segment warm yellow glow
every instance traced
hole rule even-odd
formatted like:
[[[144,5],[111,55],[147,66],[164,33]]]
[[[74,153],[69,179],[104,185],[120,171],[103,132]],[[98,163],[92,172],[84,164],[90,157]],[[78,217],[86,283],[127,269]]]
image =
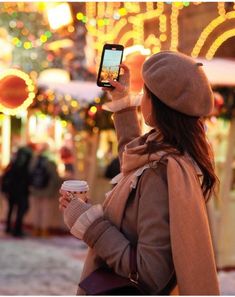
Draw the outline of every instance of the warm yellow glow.
[[[101,99],[98,97],[97,97],[94,99],[95,103],[100,103]]]
[[[47,45],[47,49],[54,51],[55,51],[61,48],[68,48],[73,46],[74,44],[74,43],[71,39],[65,38],[66,39],[62,39],[51,42],[48,44]],[[72,27],[74,26],[70,26],[68,27]]]
[[[50,8],[48,8],[47,13],[49,23],[50,27],[54,30],[58,29],[66,25],[69,25],[73,21],[71,12],[70,7],[68,3],[62,3],[60,4]]]
[[[30,42],[24,42],[24,48],[26,49],[30,49],[32,46]]]
[[[28,124],[29,135],[32,136],[36,135],[37,127],[37,117],[34,115],[32,115],[29,117]]]
[[[56,118],[55,121],[54,125],[55,125],[54,133],[55,147],[56,149],[60,149],[61,148],[63,143],[62,141],[62,137],[63,131],[62,122],[61,120]]]
[[[152,10],[153,10],[153,2],[146,2],[146,9],[147,11]]]
[[[82,14],[84,13],[79,12],[76,14],[76,18],[79,20],[82,20],[84,15]]]
[[[3,119],[2,126],[2,139],[5,141],[2,141],[2,165],[3,167],[7,166],[10,160],[10,147],[11,129],[11,119],[9,115],[5,115]]]
[[[165,34],[161,34],[160,36],[160,40],[163,42],[167,40],[167,35]]]
[[[44,43],[47,41],[47,36],[43,35],[41,35],[40,38],[41,42]]]
[[[179,8],[177,4],[173,2],[172,1],[172,5],[171,22],[171,44],[170,49],[173,51],[177,51],[178,45],[178,22]]]
[[[90,109],[91,113],[94,113],[94,115],[97,111],[97,107],[96,106],[92,106]]]
[[[61,124],[63,128],[67,127],[67,121],[63,120],[62,119]]]
[[[227,20],[235,18],[235,13],[233,10],[232,12],[228,12],[227,14],[220,16],[211,21],[208,26],[204,29],[199,38],[192,51],[191,56],[197,58],[204,44],[208,37],[213,31],[216,28]]]
[[[22,112],[22,111],[27,109],[31,103],[32,103],[35,96],[35,87],[33,82],[29,75],[24,72],[17,69],[9,69],[0,74],[0,80],[8,76],[16,76],[24,80],[28,90],[28,96],[24,102],[18,107],[14,108],[8,108],[1,104],[0,105],[0,111],[4,113],[5,114],[11,115],[15,115],[18,113]]]
[[[225,7],[225,3],[223,2],[218,2],[218,11],[219,15],[225,15],[226,13]]]
[[[235,29],[230,29],[232,30],[229,30],[220,35],[213,43],[208,51],[207,55],[206,53],[206,58],[209,60],[213,58],[218,48],[228,39],[234,36],[235,36]]]
[[[153,34],[151,34],[146,38],[145,43],[145,47],[148,48],[152,46],[156,46],[156,45],[160,47],[161,45],[160,40]]]
[[[161,15],[160,15],[159,19],[160,25],[159,23],[159,28],[160,32],[164,33],[165,31],[166,33],[166,24],[167,24],[166,20],[167,20],[165,15],[163,14]]]
[[[98,10],[97,17],[99,18],[103,18],[104,17],[105,9],[105,3],[103,2],[98,2],[97,5],[98,6],[97,9]]]
[[[125,9],[124,7],[119,9],[119,13],[121,16],[125,16],[127,13],[126,7]]]
[[[143,55],[147,55],[146,56],[151,54],[151,53],[150,49],[147,49],[145,48],[141,45],[135,45],[125,48],[124,53],[124,59],[129,55],[133,53],[138,52]]]
[[[75,30],[74,26],[70,25],[69,27],[68,25],[68,32],[71,33],[75,31]]]
[[[71,106],[75,108],[77,108],[79,104],[78,103],[76,100],[72,100],[71,102]]]
[[[92,2],[87,2],[86,5],[86,15],[88,18],[89,19],[93,17],[95,17],[96,11],[96,3]]]
[[[133,39],[134,37],[134,33],[136,32],[130,31],[128,32],[127,32],[124,34],[123,35],[120,39],[119,41],[121,43],[119,44],[126,45],[128,41]],[[124,52],[125,54],[125,51]]]

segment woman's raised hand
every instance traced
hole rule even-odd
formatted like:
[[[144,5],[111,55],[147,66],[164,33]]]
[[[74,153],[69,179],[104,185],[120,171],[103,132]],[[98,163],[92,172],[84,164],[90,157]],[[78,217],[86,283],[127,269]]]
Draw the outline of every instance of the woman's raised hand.
[[[115,88],[111,88],[103,87],[102,89],[110,94],[113,101],[116,100],[120,99],[128,95],[129,91],[130,81],[130,73],[129,69],[124,63],[120,64],[121,72],[119,77],[119,81],[109,80],[109,83]]]

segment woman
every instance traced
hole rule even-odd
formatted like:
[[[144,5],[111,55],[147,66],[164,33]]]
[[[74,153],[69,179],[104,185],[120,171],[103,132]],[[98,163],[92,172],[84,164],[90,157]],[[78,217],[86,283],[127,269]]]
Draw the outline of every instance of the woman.
[[[115,178],[117,185],[109,192],[103,205],[90,206],[77,200],[71,200],[64,193],[60,199],[60,208],[64,210],[65,221],[73,235],[85,241],[90,248],[85,263],[81,279],[85,278],[98,267],[106,264],[121,276],[128,277],[130,249],[133,244],[137,250],[137,265],[140,283],[153,295],[172,293],[173,286],[177,284],[179,295],[218,295],[219,291],[214,257],[205,205],[215,188],[217,179],[214,170],[212,154],[206,139],[202,117],[210,113],[213,107],[213,97],[211,89],[201,66],[190,58],[180,53],[165,51],[152,56],[144,63],[142,71],[144,83],[144,93],[141,104],[141,108],[145,122],[155,128],[141,138],[135,105],[128,96],[129,75],[127,67],[123,65],[124,74],[119,82],[110,81],[114,89],[110,92],[113,101],[106,105],[114,114],[114,121],[118,139],[121,174]],[[85,293],[80,288],[78,294]]]

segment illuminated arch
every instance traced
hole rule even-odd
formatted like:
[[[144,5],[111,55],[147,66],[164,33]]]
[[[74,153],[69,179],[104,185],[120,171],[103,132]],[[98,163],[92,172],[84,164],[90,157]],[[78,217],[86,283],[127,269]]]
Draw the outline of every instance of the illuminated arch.
[[[231,11],[233,12],[229,12],[225,15],[220,16],[211,21],[209,25],[204,29],[196,43],[191,54],[191,56],[197,58],[205,42],[210,34],[220,25],[226,21],[235,18],[235,11]]]
[[[210,60],[211,59],[213,58],[216,52],[221,45],[228,39],[235,36],[235,29],[231,29],[231,30],[226,31],[218,37],[216,39],[212,44],[208,51],[206,55],[206,58]]]

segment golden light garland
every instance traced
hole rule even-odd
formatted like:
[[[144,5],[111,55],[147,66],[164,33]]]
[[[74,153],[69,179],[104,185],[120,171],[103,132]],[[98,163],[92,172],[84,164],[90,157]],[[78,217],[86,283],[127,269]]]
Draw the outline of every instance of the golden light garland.
[[[225,6],[225,2],[218,2],[218,5],[217,6],[219,15],[224,16],[226,13]]]
[[[33,82],[29,75],[24,72],[17,69],[9,69],[5,71],[3,72],[5,73],[0,74],[0,80],[8,76],[16,76],[22,79],[25,83],[27,87],[28,91],[28,96],[20,106],[15,108],[8,108],[3,105],[0,102],[0,111],[8,115],[15,115],[25,110],[32,104],[33,100],[35,97],[35,87]]]
[[[165,31],[166,33],[166,23],[167,23],[166,21],[167,19],[165,15],[163,13],[161,16],[160,14],[159,21],[159,28],[160,32],[164,33]]]
[[[170,50],[175,51],[177,51],[178,45],[178,23],[179,7],[173,1],[172,6],[171,23],[171,41]]]
[[[113,2],[107,2],[106,5],[97,3],[92,3],[93,5],[88,2],[86,5],[86,11],[92,18],[86,22],[86,27],[89,33],[95,40],[94,44],[94,48],[100,53],[102,49],[103,43],[108,42],[112,42],[117,40],[118,35],[124,26],[129,22],[132,26],[132,30],[128,31],[117,41],[125,46],[129,41],[129,40],[133,39],[133,44],[144,44],[144,21],[149,20],[163,16],[159,22],[159,29],[161,33],[166,33],[166,16],[163,15],[164,7],[164,2],[157,2],[157,7],[158,8],[154,9],[154,4],[151,2],[146,3],[146,8],[152,9],[147,11],[140,14],[140,3],[126,2],[123,3],[123,7],[118,6]],[[157,48],[161,48],[161,42],[165,42],[167,38],[166,34],[161,34],[158,40]],[[99,19],[101,22],[104,17],[108,18],[109,22],[104,26],[99,26]],[[98,16],[98,20],[96,22],[95,16],[91,13],[95,13],[95,9],[99,10]],[[132,13],[136,13],[139,15],[132,15],[126,18],[122,17]],[[120,15],[120,20],[115,20],[115,12],[116,16]],[[105,13],[106,14],[102,15],[102,10],[103,12],[105,7]],[[154,42],[151,46],[155,46]],[[106,32],[104,28],[104,27],[106,27]],[[160,47],[158,46],[160,41]]]
[[[124,44],[124,45],[128,43],[128,41],[132,39],[134,40],[134,36],[133,31],[129,31],[127,32],[120,38],[119,42],[120,44]]]
[[[211,60],[214,56],[219,47],[228,39],[235,36],[235,29],[230,29],[232,30],[229,30],[220,35],[213,43],[209,49],[207,55],[206,53],[206,58],[209,60]]]
[[[227,20],[235,18],[235,11],[231,11],[233,12],[229,12],[223,16],[220,16],[210,22],[210,24],[204,29],[199,38],[197,42],[192,51],[191,56],[195,58],[198,57],[199,54],[205,42],[208,37],[212,32],[214,29]]]
[[[92,2],[87,2],[86,5],[86,16],[90,19],[94,17],[96,13],[96,3]]]
[[[152,10],[154,9],[153,4],[153,2],[146,2],[146,9],[147,11]]]

